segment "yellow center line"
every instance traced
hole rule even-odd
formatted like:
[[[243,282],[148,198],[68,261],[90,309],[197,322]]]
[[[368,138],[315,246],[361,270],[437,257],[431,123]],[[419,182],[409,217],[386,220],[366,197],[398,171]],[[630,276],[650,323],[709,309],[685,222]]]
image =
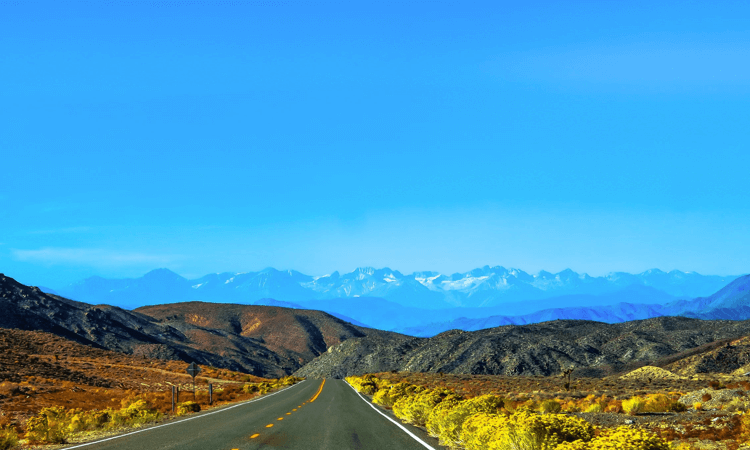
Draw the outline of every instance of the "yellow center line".
[[[286,413],[286,415],[291,415],[291,412],[287,412],[289,413]]]
[[[293,411],[297,411],[296,407],[295,409],[291,410]]]
[[[309,401],[311,403],[315,401],[318,397],[322,391],[325,383],[325,379],[324,379],[321,384],[317,392]]]
[[[257,437],[260,435],[257,433],[252,435],[249,437],[252,439],[258,438]],[[233,450],[235,450],[234,448]]]
[[[279,417],[280,418],[276,419],[280,421],[283,420],[283,417]]]
[[[274,424],[270,424],[266,425],[266,428],[269,428],[274,426]]]

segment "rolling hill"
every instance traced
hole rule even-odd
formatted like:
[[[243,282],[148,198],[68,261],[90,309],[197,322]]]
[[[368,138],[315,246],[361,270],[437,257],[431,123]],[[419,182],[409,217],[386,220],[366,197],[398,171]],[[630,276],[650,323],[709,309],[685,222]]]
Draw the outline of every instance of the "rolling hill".
[[[323,312],[291,309],[271,306],[235,305],[196,302],[148,307],[135,312],[106,305],[92,305],[45,293],[38,288],[26,286],[0,273],[0,328],[43,331],[89,346],[117,351],[138,356],[189,361],[246,372],[254,375],[272,377],[288,375],[331,346],[353,337],[362,337],[372,333],[380,335],[389,333],[355,326]]]

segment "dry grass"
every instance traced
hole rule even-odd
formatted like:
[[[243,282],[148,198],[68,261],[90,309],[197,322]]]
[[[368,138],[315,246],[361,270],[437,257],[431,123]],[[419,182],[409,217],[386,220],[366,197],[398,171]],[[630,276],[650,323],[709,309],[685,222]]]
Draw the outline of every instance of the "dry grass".
[[[187,363],[183,361],[168,361],[138,357],[81,345],[47,333],[16,330],[0,329],[0,428],[10,425],[20,431],[25,422],[44,408],[60,406],[67,409],[96,410],[119,408],[123,400],[136,397],[145,399],[159,411],[166,414],[171,413],[171,388],[176,385],[180,390],[180,401],[193,400],[191,377],[185,371]],[[257,383],[269,380],[238,372],[203,366],[203,372],[196,379],[196,401],[204,408],[208,407],[208,383],[212,383],[214,390],[214,405],[253,398],[259,394],[242,392],[242,384],[248,382]]]

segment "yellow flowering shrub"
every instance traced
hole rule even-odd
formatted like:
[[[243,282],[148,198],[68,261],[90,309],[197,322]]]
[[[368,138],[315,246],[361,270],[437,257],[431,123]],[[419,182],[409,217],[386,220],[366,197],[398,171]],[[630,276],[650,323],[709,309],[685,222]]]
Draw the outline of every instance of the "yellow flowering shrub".
[[[546,414],[549,413],[558,413],[562,410],[562,405],[558,401],[550,399],[551,400],[545,400],[540,403],[539,407],[539,411]]]
[[[187,402],[179,403],[176,407],[176,413],[178,416],[200,411],[201,409],[200,404],[192,401],[185,401]]]
[[[123,408],[112,413],[111,421],[109,425],[113,427],[122,426],[129,426],[138,427],[144,424],[158,420],[162,415],[152,407],[145,400],[137,398],[129,398],[122,401]]]
[[[450,390],[438,389],[436,390],[426,390],[417,394],[403,397],[397,401],[393,406],[393,411],[396,416],[407,422],[420,426],[424,426],[431,411],[445,398],[452,394]]]
[[[424,391],[425,388],[402,382],[400,383],[394,384],[387,388],[379,389],[374,395],[372,400],[373,402],[387,407],[392,406],[400,399]]]
[[[61,444],[66,442],[66,439],[70,433],[68,425],[70,418],[68,412],[64,407],[50,407],[48,408],[43,408],[38,415],[29,419],[26,424],[26,438],[33,441]]]
[[[381,381],[376,377],[372,375],[368,374],[360,377],[354,376],[346,377],[346,381],[351,385],[359,392],[370,395],[374,395],[379,388],[378,382]]]
[[[509,421],[508,416],[500,414],[496,414],[478,413],[468,418],[462,425],[462,443],[466,450],[493,450],[500,449],[495,444],[497,440],[502,437],[508,425]]]
[[[477,414],[469,418],[464,422],[461,435],[462,443],[467,450],[546,449],[554,449],[560,442],[570,442],[578,440],[585,441],[591,440],[594,434],[594,429],[591,424],[582,419],[562,414],[537,414],[524,409],[509,416],[490,414]]]
[[[615,429],[604,430],[600,435],[588,442],[581,440],[568,443],[564,442],[557,446],[555,450],[669,450],[669,445],[667,441],[645,430],[630,428],[626,426],[622,426]]]
[[[599,413],[603,411],[601,404],[595,403],[589,406],[585,411],[587,413]]]
[[[5,428],[0,428],[0,450],[9,450],[15,448],[18,444],[18,435],[16,431],[11,427],[7,427]]]
[[[461,429],[464,421],[469,417],[478,413],[497,413],[503,405],[503,400],[499,397],[489,394],[458,402],[454,406],[440,410],[438,414],[429,414],[427,425],[428,431],[432,432],[443,442],[450,444],[455,443],[460,441]],[[443,401],[433,412],[445,403]]]
[[[625,413],[632,415],[638,414],[646,411],[647,400],[637,396],[635,396],[630,399],[622,401],[622,407]]]
[[[434,437],[438,436],[440,432],[440,425],[444,420],[444,418],[450,410],[459,404],[463,400],[460,396],[449,396],[445,398],[429,412],[425,425],[428,433]]]

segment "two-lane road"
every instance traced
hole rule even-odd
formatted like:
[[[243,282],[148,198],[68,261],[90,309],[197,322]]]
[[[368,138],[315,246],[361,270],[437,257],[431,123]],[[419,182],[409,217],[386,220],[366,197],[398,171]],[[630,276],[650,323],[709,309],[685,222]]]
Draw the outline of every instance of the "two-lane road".
[[[433,439],[412,427],[402,429],[366,402],[344,380],[328,379],[324,380],[308,380],[279,392],[242,404],[197,415],[184,420],[169,423],[132,433],[89,444],[75,445],[68,448],[86,450],[242,450],[269,448],[278,448],[298,450],[344,450],[349,449],[380,450],[397,449],[412,450],[439,449]]]

